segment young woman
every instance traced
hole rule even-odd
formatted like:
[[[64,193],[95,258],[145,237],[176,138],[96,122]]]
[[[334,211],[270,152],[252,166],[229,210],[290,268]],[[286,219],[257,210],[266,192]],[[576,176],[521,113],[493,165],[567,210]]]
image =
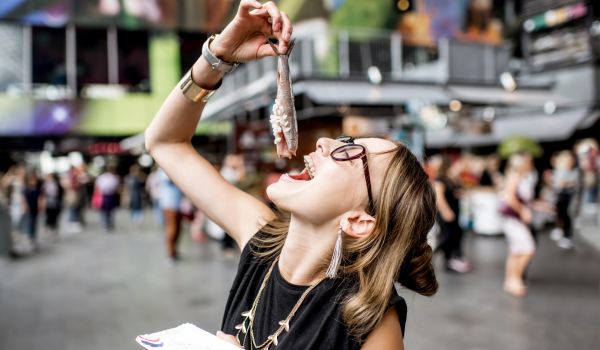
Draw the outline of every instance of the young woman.
[[[190,142],[204,105],[200,99],[193,99],[180,87],[173,90],[146,131],[146,147],[169,176],[208,217],[224,228],[238,244],[242,251],[239,269],[229,296],[219,336],[247,349],[402,349],[407,305],[396,293],[393,282],[399,281],[404,287],[425,295],[433,295],[438,288],[431,262],[432,251],[425,239],[434,222],[436,211],[435,194],[421,165],[407,148],[382,139],[319,139],[314,152],[306,156],[307,169],[297,176],[284,175],[266,191],[276,207],[289,214],[278,216],[265,204],[228,183],[210,164],[195,151]],[[244,62],[276,54],[267,42],[266,37],[278,38],[278,52],[287,52],[292,31],[290,20],[271,2],[263,4],[256,1],[242,0],[236,16],[220,35],[209,41],[208,48],[218,58],[227,62]],[[217,89],[224,74],[211,66],[203,54],[190,70],[193,83],[206,90]]]
[[[557,227],[562,233],[561,237],[558,241],[558,246],[564,249],[569,249],[573,248],[572,238],[573,236],[573,225],[570,210],[571,205],[577,192],[578,184],[580,176],[576,168],[576,161],[574,156],[570,151],[566,150],[557,154],[553,163],[554,167],[552,175],[552,186],[555,192],[556,198],[556,223]]]
[[[523,280],[525,272],[535,253],[536,248],[533,234],[530,228],[532,221],[532,206],[537,178],[535,174],[532,157],[527,154],[515,154],[510,157],[506,174],[506,183],[502,195],[502,203],[501,211],[504,217],[503,230],[507,239],[508,247],[504,285],[504,290],[511,295],[518,297],[526,296],[527,288]]]
[[[470,263],[463,257],[462,243],[464,234],[459,222],[459,212],[460,206],[459,199],[456,193],[459,189],[457,184],[451,177],[449,173],[452,166],[451,160],[447,156],[441,155],[435,155],[429,159],[430,168],[434,171],[435,177],[433,184],[436,194],[438,208],[437,221],[440,228],[440,236],[441,240],[438,249],[444,252],[445,264],[447,270],[459,273],[467,273],[470,269]]]

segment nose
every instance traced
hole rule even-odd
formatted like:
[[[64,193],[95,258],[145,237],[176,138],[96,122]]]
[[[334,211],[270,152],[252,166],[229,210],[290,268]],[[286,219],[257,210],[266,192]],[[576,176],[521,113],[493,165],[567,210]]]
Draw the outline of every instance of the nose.
[[[316,153],[319,154],[324,157],[328,157],[332,151],[333,147],[334,139],[322,137],[317,140],[316,145]]]

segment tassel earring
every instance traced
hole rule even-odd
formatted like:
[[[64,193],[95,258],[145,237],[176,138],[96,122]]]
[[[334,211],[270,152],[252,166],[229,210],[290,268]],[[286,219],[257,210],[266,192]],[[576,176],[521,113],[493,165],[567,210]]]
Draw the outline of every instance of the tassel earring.
[[[334,249],[332,256],[331,261],[328,268],[326,272],[326,277],[330,279],[336,279],[339,266],[341,262],[342,256],[342,229],[340,225]]]

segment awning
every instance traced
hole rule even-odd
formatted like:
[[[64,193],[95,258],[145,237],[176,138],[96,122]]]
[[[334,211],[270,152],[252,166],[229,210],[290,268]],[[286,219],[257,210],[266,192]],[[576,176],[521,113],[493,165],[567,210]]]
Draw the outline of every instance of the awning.
[[[506,138],[515,135],[527,136],[538,141],[555,141],[567,139],[585,122],[585,124],[596,122],[600,114],[588,107],[581,107],[557,112],[551,115],[540,113],[535,113],[519,115],[512,115],[494,120],[491,133],[487,134],[470,134],[458,132],[450,128],[446,128],[439,130],[427,130],[426,135],[426,146],[432,148],[478,146],[485,146],[498,144]]]

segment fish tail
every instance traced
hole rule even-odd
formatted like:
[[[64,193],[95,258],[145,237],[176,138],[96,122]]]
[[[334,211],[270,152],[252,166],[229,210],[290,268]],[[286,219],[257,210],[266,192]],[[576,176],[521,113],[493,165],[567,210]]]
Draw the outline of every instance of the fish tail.
[[[290,44],[285,55],[288,57],[289,57],[295,45],[295,39],[292,39],[290,42]]]

